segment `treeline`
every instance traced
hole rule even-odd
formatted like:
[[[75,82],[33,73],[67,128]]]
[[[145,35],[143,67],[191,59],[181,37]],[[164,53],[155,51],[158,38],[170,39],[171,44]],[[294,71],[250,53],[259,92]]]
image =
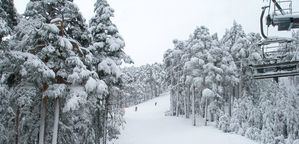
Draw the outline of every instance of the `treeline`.
[[[191,119],[193,126],[198,125],[198,119],[205,119],[205,126],[209,122],[215,122],[217,127],[225,132],[234,132],[266,144],[293,144],[294,140],[299,139],[299,99],[296,81],[294,77],[281,79],[279,85],[271,79],[263,80],[253,80],[253,70],[251,65],[260,63],[262,59],[261,50],[257,43],[262,39],[258,33],[250,33],[246,34],[243,30],[241,25],[234,23],[232,27],[226,31],[223,37],[219,39],[217,34],[210,34],[209,29],[203,26],[196,28],[187,40],[174,40],[174,48],[167,50],[164,56],[164,61],[166,72],[166,80],[170,87],[171,97],[171,103],[170,114],[174,116],[183,116]],[[288,44],[288,48],[297,50],[299,47],[299,32],[293,34],[293,37],[297,39],[294,43]],[[288,54],[284,60],[294,60],[298,59],[298,54]]]
[[[124,102],[126,106],[130,106],[138,104],[159,96],[161,93],[167,90],[166,84],[164,83],[164,79],[165,75],[164,66],[161,64],[156,63],[154,64],[149,64],[138,67],[129,67],[123,68],[124,76],[124,99],[125,97]]]
[[[94,6],[95,13],[88,26],[73,0],[32,0],[28,3],[24,14],[17,14],[12,0],[0,0],[0,115],[0,144],[37,144],[51,143],[72,144],[105,144],[110,140],[115,139],[120,133],[119,129],[124,122],[123,118],[124,112],[121,107],[122,95],[122,83],[120,66],[123,62],[132,63],[130,59],[123,51],[125,44],[116,27],[111,20],[114,11],[105,0],[97,0]]]

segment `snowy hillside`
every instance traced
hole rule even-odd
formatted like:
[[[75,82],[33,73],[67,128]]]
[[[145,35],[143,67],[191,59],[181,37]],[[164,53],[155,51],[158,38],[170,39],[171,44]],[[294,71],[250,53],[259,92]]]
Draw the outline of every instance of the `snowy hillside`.
[[[162,96],[144,103],[137,105],[138,109],[139,110],[135,111],[135,106],[126,109],[125,119],[127,123],[124,130],[123,130],[119,140],[113,143],[116,144],[254,144],[256,143],[244,137],[238,135],[232,134],[224,133],[218,130],[212,126],[201,126],[195,127],[191,125],[190,120],[178,117],[173,117],[165,116],[164,113],[168,110],[170,105],[169,100],[170,97],[168,93],[164,93]],[[157,102],[157,106],[155,106],[155,102]]]

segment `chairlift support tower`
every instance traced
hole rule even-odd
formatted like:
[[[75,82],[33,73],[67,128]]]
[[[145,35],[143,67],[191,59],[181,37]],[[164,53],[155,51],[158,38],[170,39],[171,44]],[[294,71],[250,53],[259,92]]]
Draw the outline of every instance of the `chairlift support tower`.
[[[292,0],[270,0],[269,5],[262,8],[262,13],[260,18],[260,22],[261,34],[264,39],[258,44],[261,47],[263,60],[261,64],[257,65],[253,65],[254,71],[254,75],[253,75],[255,79],[262,79],[273,78],[277,83],[279,77],[283,77],[294,76],[299,75],[299,60],[285,61],[281,61],[286,55],[295,51],[290,51],[288,48],[288,44],[294,42],[294,39],[281,37],[269,37],[265,34],[264,29],[264,17],[267,9],[269,14],[266,17],[266,22],[267,28],[271,27],[278,27],[278,31],[288,31],[299,28],[299,12],[293,12],[293,4]],[[273,3],[273,9],[270,15],[271,10],[271,6]]]

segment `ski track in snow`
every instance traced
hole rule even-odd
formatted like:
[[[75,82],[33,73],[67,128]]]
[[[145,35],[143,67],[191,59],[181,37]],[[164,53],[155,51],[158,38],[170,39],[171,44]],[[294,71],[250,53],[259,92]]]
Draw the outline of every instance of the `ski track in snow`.
[[[111,143],[116,144],[258,144],[242,136],[235,134],[224,133],[212,126],[195,126],[197,127],[192,126],[190,119],[180,118],[182,117],[165,116],[164,113],[168,110],[170,105],[169,98],[170,98],[168,92],[159,97],[141,104],[137,105],[139,111],[135,112],[135,106],[126,109],[125,120],[126,120],[125,129],[121,133],[121,135],[119,139]],[[157,106],[154,106],[155,102],[157,102]]]

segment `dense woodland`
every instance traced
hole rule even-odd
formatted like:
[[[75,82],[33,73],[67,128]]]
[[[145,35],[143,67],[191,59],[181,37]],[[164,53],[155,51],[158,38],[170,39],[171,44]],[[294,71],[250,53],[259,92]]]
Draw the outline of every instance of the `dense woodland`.
[[[0,96],[0,144],[37,144],[49,143],[78,144],[93,144],[97,143],[106,144],[109,140],[117,138],[120,128],[124,122],[123,117],[124,112],[120,106],[122,89],[121,70],[119,66],[124,62],[131,63],[131,59],[123,52],[125,44],[116,27],[111,20],[114,11],[105,0],[97,0],[94,6],[95,14],[88,25],[73,0],[32,0],[28,3],[24,14],[17,14],[12,0],[0,0],[0,7]]]
[[[187,40],[174,40],[174,48],[167,51],[164,55],[164,60],[166,75],[166,80],[170,87],[171,95],[171,103],[170,114],[174,116],[182,116],[191,119],[193,126],[197,125],[197,119],[205,118],[205,126],[210,122],[215,122],[217,127],[225,132],[234,132],[265,144],[293,144],[294,140],[299,139],[299,99],[298,82],[295,77],[284,78],[280,78],[278,83],[271,79],[261,80],[254,80],[252,76],[253,72],[251,65],[257,64],[262,62],[261,49],[257,44],[261,39],[260,35],[256,33],[245,33],[240,25],[235,22],[231,28],[227,30],[222,38],[218,38],[217,34],[210,34],[209,29],[203,26],[196,28]],[[299,32],[292,34],[296,41],[292,43],[288,44],[288,48],[297,51],[299,47]],[[280,61],[287,61],[299,59],[297,54],[288,54]]]
[[[163,92],[167,91],[167,86],[164,79],[166,74],[164,69],[165,69],[163,65],[162,64],[154,63],[156,64],[151,64],[145,65],[138,67],[129,67],[123,68],[123,71],[124,75],[123,74],[124,84],[123,88],[124,90],[124,102],[125,106],[130,106],[138,104],[154,98],[159,96]]]

